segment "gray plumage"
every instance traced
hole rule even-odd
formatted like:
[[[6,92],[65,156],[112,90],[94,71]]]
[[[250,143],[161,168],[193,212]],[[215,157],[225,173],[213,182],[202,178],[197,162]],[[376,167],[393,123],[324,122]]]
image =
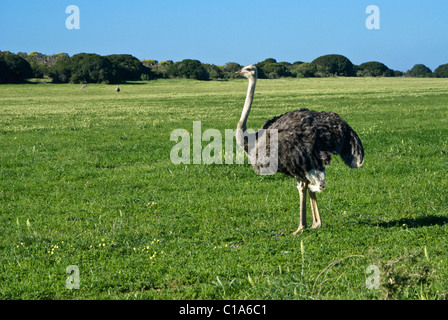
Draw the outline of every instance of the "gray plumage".
[[[271,152],[276,153],[276,172],[281,172],[294,178],[299,182],[297,186],[300,194],[300,224],[294,235],[306,227],[306,192],[309,191],[313,216],[313,228],[321,227],[321,221],[317,206],[315,193],[321,191],[326,187],[325,176],[325,167],[330,165],[333,155],[340,155],[345,164],[351,168],[359,168],[364,162],[364,152],[361,140],[355,131],[337,114],[333,112],[319,112],[301,109],[285,113],[266,122],[261,129],[254,133],[247,133],[247,121],[252,105],[257,77],[257,70],[255,66],[250,65],[243,68],[239,73],[249,79],[249,85],[242,114],[237,127],[236,136],[237,143],[249,155],[254,170],[258,173],[263,173],[263,169],[270,166],[272,161]],[[272,133],[277,135],[277,143],[272,147],[270,142]]]
[[[266,142],[266,150],[270,149],[269,129],[276,129],[278,133],[278,171],[310,184],[305,174],[312,170],[324,171],[326,166],[330,165],[333,155],[340,155],[345,164],[351,168],[357,168],[362,165],[364,157],[364,152],[360,138],[352,128],[337,114],[333,112],[321,112],[311,111],[307,109],[300,109],[283,114],[268,121],[263,125],[262,129],[266,130],[267,137]],[[254,163],[254,169],[259,172],[260,163]],[[268,151],[265,156],[269,156]]]

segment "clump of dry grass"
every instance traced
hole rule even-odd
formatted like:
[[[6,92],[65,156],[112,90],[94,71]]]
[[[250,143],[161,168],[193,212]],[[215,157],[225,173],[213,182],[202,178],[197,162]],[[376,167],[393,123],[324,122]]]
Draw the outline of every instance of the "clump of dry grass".
[[[414,250],[410,253],[405,249],[403,254],[401,254],[398,258],[389,260],[385,263],[379,263],[381,277],[380,278],[380,285],[381,295],[383,299],[401,299],[404,297],[411,299],[419,298],[420,299],[426,299],[424,294],[426,287],[430,285],[431,281],[435,276],[434,271],[430,264],[426,249],[426,246],[424,251],[419,251]],[[416,292],[415,287],[420,287],[420,292],[417,297],[415,296]]]

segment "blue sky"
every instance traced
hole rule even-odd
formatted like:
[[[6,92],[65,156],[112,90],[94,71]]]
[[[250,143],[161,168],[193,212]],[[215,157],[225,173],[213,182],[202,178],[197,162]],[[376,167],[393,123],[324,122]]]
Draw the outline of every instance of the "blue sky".
[[[65,52],[71,55],[82,52],[103,54],[127,53],[142,59],[170,60],[177,61],[188,58],[219,65],[228,62],[237,62],[243,65],[258,62],[271,57],[279,61],[311,61],[321,55],[333,53],[343,54],[356,64],[371,61],[379,61],[394,69],[405,71],[422,62],[433,70],[441,64],[448,63],[448,0],[423,0],[278,0],[274,1],[258,0],[145,0],[118,1],[114,0],[0,0],[0,50],[28,52],[35,51],[50,54]],[[365,22],[369,15],[365,12],[368,5],[376,5],[380,10],[380,30],[370,30],[366,28]],[[80,29],[66,29],[66,19],[70,16],[64,12],[69,5],[77,5],[80,11]]]

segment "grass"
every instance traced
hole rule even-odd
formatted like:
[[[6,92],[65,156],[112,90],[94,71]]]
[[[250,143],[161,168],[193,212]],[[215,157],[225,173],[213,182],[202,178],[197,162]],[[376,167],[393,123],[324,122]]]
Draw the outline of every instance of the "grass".
[[[448,178],[448,81],[443,79],[373,78],[329,78],[264,80],[258,82],[254,105],[248,126],[256,129],[273,116],[302,107],[339,113],[358,133],[363,141],[366,157],[362,168],[352,171],[336,157],[327,172],[327,189],[317,197],[324,225],[321,229],[304,231],[298,238],[289,234],[298,227],[298,195],[293,179],[282,175],[257,176],[249,165],[224,164],[174,165],[170,160],[170,150],[177,143],[170,140],[170,132],[180,128],[192,133],[193,121],[202,121],[202,129],[215,128],[222,132],[236,127],[245,97],[247,81],[203,82],[184,80],[161,80],[122,85],[120,93],[114,93],[114,86],[90,85],[84,91],[77,85],[43,83],[0,86],[0,299],[446,299],[448,291]],[[79,268],[80,289],[66,288],[66,268],[73,265]],[[367,269],[370,265],[379,267],[380,289],[366,289]]]

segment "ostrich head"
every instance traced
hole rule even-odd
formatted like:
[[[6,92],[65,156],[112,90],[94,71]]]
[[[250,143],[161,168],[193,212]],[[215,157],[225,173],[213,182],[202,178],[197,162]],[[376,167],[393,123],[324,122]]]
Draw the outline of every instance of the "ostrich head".
[[[246,66],[239,71],[237,71],[238,74],[242,74],[244,76],[249,79],[256,79],[257,77],[257,68],[253,65],[250,65]]]

